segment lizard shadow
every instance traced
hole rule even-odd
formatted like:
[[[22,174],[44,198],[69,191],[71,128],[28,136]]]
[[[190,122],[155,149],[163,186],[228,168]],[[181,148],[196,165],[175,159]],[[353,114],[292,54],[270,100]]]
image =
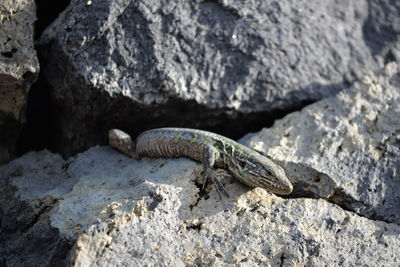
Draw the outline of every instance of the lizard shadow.
[[[183,221],[199,219],[235,208],[238,198],[243,194],[252,189],[230,177],[225,177],[220,180],[229,193],[229,197],[222,194],[220,195],[211,181],[207,181],[206,188],[202,191],[203,175],[203,169],[202,164],[187,158],[166,159],[164,158],[149,158],[145,157],[138,160],[131,159],[115,151],[110,148],[111,160],[114,164],[118,177],[113,177],[112,180],[120,180],[119,187],[129,187],[129,195],[128,199],[143,200],[149,211],[160,209],[168,213],[173,212],[178,214],[179,219]]]
[[[226,177],[220,180],[229,193],[229,197],[222,194],[220,195],[211,181],[207,181],[206,187],[202,191],[203,175],[203,169],[202,164],[186,158],[168,159],[161,158],[157,159],[144,158],[139,161],[139,164],[148,165],[152,166],[148,170],[147,177],[140,180],[144,183],[148,185],[149,195],[153,200],[151,206],[152,210],[164,201],[167,207],[175,201],[174,197],[169,197],[165,198],[165,193],[174,193],[179,206],[177,210],[178,216],[181,221],[194,220],[214,215],[234,208],[238,198],[243,194],[252,188],[242,184],[231,177]]]

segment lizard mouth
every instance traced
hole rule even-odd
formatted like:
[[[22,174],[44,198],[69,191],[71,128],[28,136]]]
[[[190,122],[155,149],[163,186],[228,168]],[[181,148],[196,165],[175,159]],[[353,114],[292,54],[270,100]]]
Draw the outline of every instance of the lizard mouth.
[[[282,179],[278,182],[277,183],[277,178],[273,176],[269,176],[259,180],[259,184],[257,186],[261,187],[273,193],[281,195],[289,195],[293,190],[293,186],[289,180],[287,179]]]
[[[263,188],[273,193],[281,195],[289,195],[293,190],[293,186],[287,177],[284,174],[282,169],[282,173],[281,175],[278,171],[275,175],[268,171],[269,172],[259,175],[261,174],[253,171],[254,170],[250,170],[246,173],[252,177],[252,179],[250,179],[252,186],[259,187]]]
[[[277,194],[284,195],[288,195],[292,193],[293,189],[293,186],[290,182],[289,184],[282,186],[280,186],[273,190],[271,190],[272,192]]]

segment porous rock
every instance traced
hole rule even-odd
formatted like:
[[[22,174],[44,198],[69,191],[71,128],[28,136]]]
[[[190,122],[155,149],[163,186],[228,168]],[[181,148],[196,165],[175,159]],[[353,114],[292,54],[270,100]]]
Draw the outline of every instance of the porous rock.
[[[341,92],[335,97],[325,99],[309,106],[298,112],[293,113],[276,122],[274,126],[243,138],[242,142],[268,155],[283,165],[294,184],[295,194],[324,198],[332,202],[339,204],[344,208],[370,218],[383,220],[400,224],[400,89],[400,68],[398,63],[389,63],[381,73],[368,75],[348,89]]]
[[[58,150],[67,155],[99,143],[105,143],[107,130],[111,128],[122,128],[134,136],[146,129],[162,126],[181,126],[219,130],[223,134],[242,133],[263,116],[271,116],[271,111],[293,109],[305,103],[332,95],[345,87],[368,70],[376,70],[381,64],[379,49],[376,54],[365,42],[364,33],[370,31],[364,25],[369,13],[370,1],[248,1],[241,3],[237,1],[109,1],[92,2],[84,0],[75,0],[46,31],[41,38],[41,51],[46,59],[45,73],[51,85],[53,98],[57,108],[61,131]]]
[[[24,219],[30,223],[25,225],[15,224],[13,229],[8,229],[8,235],[14,234],[20,236],[29,233],[29,239],[10,238],[4,242],[7,254],[1,251],[4,263],[19,263],[22,258],[32,260],[36,257],[41,259],[41,265],[50,265],[54,262],[79,266],[129,265],[133,266],[154,265],[168,266],[215,265],[341,265],[395,266],[400,263],[400,226],[393,224],[364,218],[325,200],[300,198],[284,199],[259,188],[251,189],[234,180],[227,179],[223,181],[231,196],[220,200],[212,185],[207,186],[205,193],[199,194],[202,164],[186,159],[149,159],[133,160],[107,147],[95,147],[65,162],[58,156],[46,151],[30,153],[0,168],[0,184],[2,188],[13,187],[8,196],[14,207],[18,203],[23,203],[32,210],[39,200],[47,199],[46,206],[34,220]],[[30,230],[40,225],[52,233],[52,239],[42,244],[34,242],[42,235]],[[37,245],[34,256],[29,249],[16,254],[15,243],[24,248],[25,241]],[[17,218],[19,223],[21,215],[4,210],[5,203],[1,200],[3,221]]]
[[[33,40],[34,30],[34,23],[36,19],[36,7],[33,0],[2,0],[0,3],[0,164],[5,162],[16,156],[17,142],[19,135],[26,118],[27,99],[31,84],[36,81],[39,70],[39,65]]]
[[[58,265],[64,261],[72,245],[69,240],[64,238],[57,228],[51,227],[49,213],[56,206],[60,198],[72,189],[72,180],[63,169],[66,162],[60,156],[46,151],[32,152],[5,165],[0,168],[0,266],[41,266]]]

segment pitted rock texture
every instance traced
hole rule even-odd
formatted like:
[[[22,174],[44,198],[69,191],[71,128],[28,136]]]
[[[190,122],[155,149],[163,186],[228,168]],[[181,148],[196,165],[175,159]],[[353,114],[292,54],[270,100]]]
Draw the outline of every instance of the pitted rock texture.
[[[68,163],[61,156],[45,151],[29,153],[5,165],[0,167],[0,266],[58,266],[65,263],[67,255],[73,245],[60,231],[50,225],[50,213],[58,204],[60,198],[72,189],[73,181],[64,170]]]
[[[317,100],[336,93],[367,71],[377,69],[384,63],[387,53],[381,54],[382,46],[375,51],[365,43],[365,33],[369,32],[369,26],[365,24],[373,7],[369,1],[350,2],[346,1],[247,1],[243,3],[235,1],[101,1],[89,5],[91,1],[75,0],[46,31],[41,38],[42,53],[46,59],[45,73],[52,87],[52,92],[59,114],[61,132],[58,150],[67,155],[95,144],[106,142],[106,131],[111,128],[121,128],[135,136],[145,129],[167,126],[182,126],[207,129],[223,129],[222,135],[251,127],[263,115],[268,116],[271,111],[299,108],[303,103]],[[397,10],[385,9],[391,14]],[[61,146],[67,142],[71,147]],[[390,24],[389,18],[385,23]]]
[[[89,150],[66,162],[56,155],[46,151],[30,153],[0,168],[0,184],[2,189],[12,186],[14,190],[7,190],[8,206],[14,207],[22,203],[37,213],[22,213],[4,212],[5,201],[1,201],[2,221],[15,221],[12,229],[8,229],[6,241],[1,249],[2,261],[11,264],[21,263],[22,259],[43,265],[68,264],[73,266],[138,265],[180,266],[197,265],[291,265],[397,266],[400,262],[400,226],[361,217],[325,200],[300,198],[284,199],[259,188],[251,189],[234,180],[227,179],[223,182],[232,197],[220,199],[212,185],[207,186],[206,193],[200,194],[197,184],[201,181],[201,164],[187,159],[149,159],[133,160],[107,147],[97,147]],[[17,250],[26,244],[36,244],[35,255],[29,250]],[[15,238],[25,234],[29,239]],[[48,231],[33,231],[39,228]],[[44,234],[52,238],[43,239]],[[29,215],[39,219],[30,219]],[[29,223],[20,225],[24,221]]]
[[[2,0],[0,3],[0,103],[0,164],[6,162],[16,156],[17,142],[21,129],[26,120],[26,113],[28,95],[31,84],[35,82],[37,78],[39,70],[39,65],[33,40],[36,7],[34,1],[28,0]]]
[[[383,60],[387,63],[393,61],[400,62],[400,44],[399,40],[400,32],[399,24],[400,26],[400,2],[388,0],[368,0],[368,16],[363,27],[363,35],[366,43],[374,54],[383,56],[380,60]]]
[[[396,63],[391,63],[378,75],[371,74],[355,84],[348,90],[344,90],[334,97],[325,99],[307,107],[301,111],[290,114],[281,120],[277,121],[272,128],[264,129],[258,133],[245,137],[242,142],[268,155],[286,167],[287,174],[291,177],[298,194],[325,198],[359,214],[371,218],[383,220],[400,224],[400,99],[400,66]]]

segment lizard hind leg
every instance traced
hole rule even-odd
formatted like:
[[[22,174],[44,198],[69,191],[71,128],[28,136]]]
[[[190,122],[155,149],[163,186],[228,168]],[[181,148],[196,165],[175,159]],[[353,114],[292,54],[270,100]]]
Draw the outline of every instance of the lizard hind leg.
[[[109,142],[110,146],[118,150],[129,157],[136,158],[135,151],[135,142],[133,142],[129,134],[126,133],[121,130],[117,129],[112,129],[108,131]]]

